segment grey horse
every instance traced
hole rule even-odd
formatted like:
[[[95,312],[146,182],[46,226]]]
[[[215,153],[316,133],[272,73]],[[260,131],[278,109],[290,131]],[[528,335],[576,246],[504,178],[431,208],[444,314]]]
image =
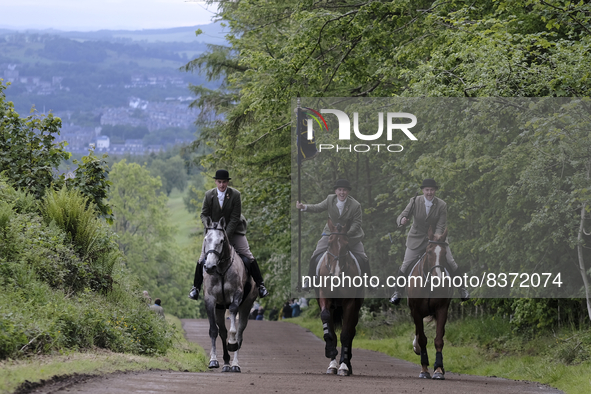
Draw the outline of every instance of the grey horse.
[[[254,281],[246,270],[242,260],[230,243],[225,230],[225,219],[223,218],[218,222],[212,222],[211,218],[207,217],[204,222],[206,231],[203,243],[203,249],[205,253],[204,276],[204,301],[210,325],[209,334],[212,344],[210,355],[209,368],[219,368],[216,353],[216,340],[219,333],[222,342],[224,364],[221,372],[241,372],[238,360],[238,352],[242,344],[243,332],[247,325],[249,313],[258,295],[258,289]],[[228,333],[225,324],[225,312],[227,308],[230,313],[230,329]],[[231,366],[229,351],[234,351],[234,356]]]

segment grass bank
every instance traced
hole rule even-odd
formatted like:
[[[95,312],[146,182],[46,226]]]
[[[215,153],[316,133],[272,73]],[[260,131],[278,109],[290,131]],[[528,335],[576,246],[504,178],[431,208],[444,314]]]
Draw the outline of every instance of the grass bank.
[[[167,351],[165,355],[153,357],[111,352],[100,349],[84,352],[74,352],[74,351],[42,356],[36,356],[19,360],[5,360],[0,362],[0,393],[5,394],[14,392],[21,385],[25,382],[38,382],[56,377],[77,374],[99,375],[117,372],[130,371],[144,371],[152,369],[194,372],[199,372],[207,370],[207,358],[203,349],[195,343],[188,342],[185,338],[180,320],[173,316],[167,315],[166,320],[175,326],[174,346]]]
[[[540,382],[559,389],[568,394],[586,394],[591,392],[591,334],[588,329],[582,330],[571,328],[564,328],[558,331],[534,336],[513,332],[508,320],[494,317],[458,319],[447,324],[443,354],[446,371],[456,373]],[[405,312],[374,317],[365,314],[357,328],[357,334],[353,343],[354,348],[373,350],[417,364],[417,377],[420,370],[420,358],[412,351],[412,340],[414,336],[414,326]],[[322,339],[322,326],[319,317],[311,317],[307,314],[287,321],[308,329]],[[425,330],[429,340],[428,350],[432,367],[435,354],[433,343],[435,335],[435,323],[428,323]]]

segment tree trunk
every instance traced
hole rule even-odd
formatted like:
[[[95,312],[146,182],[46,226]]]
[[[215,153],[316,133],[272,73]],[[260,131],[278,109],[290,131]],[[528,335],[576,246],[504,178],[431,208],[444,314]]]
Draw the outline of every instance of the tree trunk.
[[[587,310],[590,321],[591,319],[591,299],[589,287],[589,283],[584,262],[583,255],[583,245],[584,225],[586,208],[587,202],[583,202],[581,210],[581,214],[580,225],[578,235],[578,244],[577,248],[578,252],[579,269],[582,277],[585,289]],[[587,171],[587,181],[590,177],[591,167],[591,163],[590,161]]]

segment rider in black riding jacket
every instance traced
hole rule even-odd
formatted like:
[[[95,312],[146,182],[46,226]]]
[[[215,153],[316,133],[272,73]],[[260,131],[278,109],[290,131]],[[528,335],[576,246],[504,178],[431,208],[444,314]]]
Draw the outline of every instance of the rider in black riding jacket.
[[[246,235],[247,224],[245,219],[241,212],[241,196],[239,191],[233,188],[227,186],[230,179],[228,170],[221,169],[216,171],[216,175],[214,177],[217,187],[206,192],[202,207],[201,220],[204,221],[206,217],[210,217],[213,222],[218,222],[223,216],[227,224],[225,229],[231,244],[244,262],[248,271],[256,283],[259,289],[259,297],[265,297],[269,294],[266,288],[257,262],[250,250]],[[199,296],[199,291],[203,281],[203,264],[205,256],[202,250],[196,267],[193,286],[189,294],[189,298],[197,300]]]

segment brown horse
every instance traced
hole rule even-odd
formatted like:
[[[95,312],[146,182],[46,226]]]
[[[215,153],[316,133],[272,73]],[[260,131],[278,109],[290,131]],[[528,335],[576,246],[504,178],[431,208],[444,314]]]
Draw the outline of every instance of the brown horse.
[[[444,372],[442,351],[444,344],[443,339],[448,312],[453,290],[446,257],[447,245],[446,241],[447,229],[440,235],[434,235],[431,226],[428,231],[429,242],[425,253],[411,271],[407,286],[408,303],[415,326],[416,335],[413,341],[413,348],[416,354],[421,356],[422,371],[418,377],[423,378],[431,378],[428,369],[429,361],[426,347],[427,343],[427,338],[424,332],[424,318],[429,316],[436,320],[436,335],[434,343],[436,351],[436,360],[434,366],[433,379],[444,380]]]
[[[364,300],[364,290],[362,286],[356,287],[354,277],[361,277],[362,273],[357,262],[350,252],[347,234],[349,226],[334,225],[329,218],[328,225],[331,234],[322,234],[329,237],[328,250],[321,258],[318,264],[317,275],[323,286],[319,286],[315,283],[318,301],[321,311],[321,318],[324,330],[325,350],[325,357],[332,359],[327,370],[327,374],[337,374],[341,376],[348,376],[352,374],[351,357],[352,342],[356,333],[356,328],[359,318],[359,312]],[[341,343],[341,353],[340,362],[336,363],[337,349],[337,338],[334,327],[342,326],[340,339]],[[347,277],[351,279],[347,283]]]

